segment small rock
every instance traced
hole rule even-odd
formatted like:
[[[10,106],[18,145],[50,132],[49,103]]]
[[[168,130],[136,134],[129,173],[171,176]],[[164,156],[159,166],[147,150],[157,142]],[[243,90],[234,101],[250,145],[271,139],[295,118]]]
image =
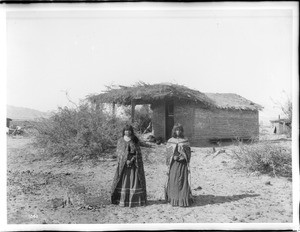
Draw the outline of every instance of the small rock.
[[[255,176],[253,177],[257,176],[256,177],[260,176],[260,172],[256,171],[253,172],[248,175],[251,176]]]
[[[88,205],[92,207],[97,207],[101,206],[102,201],[101,197],[93,196],[89,196],[84,198],[84,202],[87,206]]]
[[[80,159],[80,156],[76,156],[72,158],[72,161],[75,161]]]
[[[201,190],[203,188],[200,186],[196,187],[198,188],[194,188],[194,190]]]
[[[272,185],[270,181],[267,181],[263,184],[268,185]]]
[[[83,194],[87,192],[86,188],[85,187],[85,186],[80,185],[78,186],[72,187],[70,190],[75,193],[79,194]]]
[[[64,199],[62,198],[55,198],[51,200],[52,206],[53,208],[57,208],[61,206],[64,206]]]
[[[233,216],[232,219],[233,221],[237,221],[239,219],[237,217]]]
[[[245,222],[245,220],[243,219],[241,219],[240,222]]]

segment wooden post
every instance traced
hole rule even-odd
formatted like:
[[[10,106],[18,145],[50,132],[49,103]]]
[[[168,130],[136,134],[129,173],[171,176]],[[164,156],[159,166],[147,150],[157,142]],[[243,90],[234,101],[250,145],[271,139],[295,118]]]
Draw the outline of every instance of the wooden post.
[[[115,116],[115,102],[113,102],[112,105],[112,109],[113,119]]]
[[[95,106],[95,110],[98,111],[100,108],[99,104],[101,103],[94,101]]]
[[[134,100],[131,100],[131,122],[134,123],[134,119],[135,109],[135,104]]]

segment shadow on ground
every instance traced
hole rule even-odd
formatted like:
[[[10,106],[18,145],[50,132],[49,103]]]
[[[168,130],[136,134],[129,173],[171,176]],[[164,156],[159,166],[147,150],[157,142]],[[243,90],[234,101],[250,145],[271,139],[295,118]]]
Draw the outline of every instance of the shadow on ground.
[[[157,205],[166,204],[168,203],[164,200],[148,200],[147,202],[147,206],[153,205]]]
[[[240,195],[224,196],[206,195],[195,196],[194,198],[194,202],[192,205],[192,207],[209,205],[215,204],[219,204],[236,201],[246,198],[253,197],[261,196],[258,194],[242,194]]]
[[[223,196],[208,195],[204,195],[194,196],[194,200],[193,204],[189,207],[205,206],[206,205],[219,204],[236,201],[246,198],[253,197],[257,197],[261,195],[257,194],[240,194],[242,195]],[[160,205],[169,204],[164,200],[148,200],[147,206],[156,205]]]

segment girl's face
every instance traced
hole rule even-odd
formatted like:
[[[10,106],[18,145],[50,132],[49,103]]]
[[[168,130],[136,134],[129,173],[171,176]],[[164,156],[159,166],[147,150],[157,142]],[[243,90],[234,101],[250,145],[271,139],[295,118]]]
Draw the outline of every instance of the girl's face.
[[[175,132],[178,138],[181,134],[181,130],[177,129],[176,131],[175,129]]]
[[[125,130],[124,133],[126,136],[130,137],[132,133],[131,132],[130,130]]]

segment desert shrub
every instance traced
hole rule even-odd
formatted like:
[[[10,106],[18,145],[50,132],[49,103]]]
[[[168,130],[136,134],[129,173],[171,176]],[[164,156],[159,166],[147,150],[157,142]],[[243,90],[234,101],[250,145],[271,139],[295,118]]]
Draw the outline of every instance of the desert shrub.
[[[137,133],[143,133],[146,129],[151,121],[152,112],[149,106],[150,105],[144,105],[139,108],[136,108],[135,110],[134,121],[133,125]],[[131,113],[131,107],[129,107],[125,109],[125,113],[130,119]]]
[[[82,104],[75,108],[67,108],[69,107],[60,108],[48,118],[42,118],[34,123],[34,127],[38,132],[35,138],[35,143],[37,146],[44,147],[46,153],[52,155],[59,155],[71,158],[76,156],[81,157],[90,157],[104,154],[108,150],[115,147],[118,138],[120,137],[122,128],[126,122],[124,122],[106,114],[100,109],[93,109],[87,104]]]
[[[279,176],[292,177],[292,162],[291,147],[284,147],[279,144],[270,143],[252,144],[248,145],[240,143],[233,151],[234,156],[237,160],[237,168],[243,168],[250,172],[258,172],[264,174],[270,174],[275,176]]]

